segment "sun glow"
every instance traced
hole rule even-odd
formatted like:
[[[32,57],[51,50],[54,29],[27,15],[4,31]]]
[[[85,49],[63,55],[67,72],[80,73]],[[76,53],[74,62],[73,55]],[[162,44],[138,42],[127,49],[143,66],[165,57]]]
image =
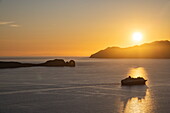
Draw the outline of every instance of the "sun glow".
[[[134,32],[132,36],[133,37],[133,41],[137,41],[138,42],[142,40],[143,36],[141,32]]]

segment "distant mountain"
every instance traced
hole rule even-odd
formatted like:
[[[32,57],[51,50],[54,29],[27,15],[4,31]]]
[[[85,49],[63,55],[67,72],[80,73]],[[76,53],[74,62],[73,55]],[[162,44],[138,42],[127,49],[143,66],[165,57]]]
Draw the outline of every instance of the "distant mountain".
[[[164,41],[156,41],[151,43],[147,43],[137,46],[130,47],[126,48],[114,47],[109,47],[104,50],[100,50],[100,51],[96,53],[91,55],[90,58],[164,58],[169,59],[170,57],[170,41],[166,40]]]

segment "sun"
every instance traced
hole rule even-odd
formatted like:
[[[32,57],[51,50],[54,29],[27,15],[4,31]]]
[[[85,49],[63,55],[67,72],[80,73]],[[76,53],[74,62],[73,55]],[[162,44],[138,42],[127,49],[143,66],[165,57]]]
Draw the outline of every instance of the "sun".
[[[133,41],[137,41],[138,42],[142,40],[143,36],[141,32],[134,32],[132,36],[133,37]]]

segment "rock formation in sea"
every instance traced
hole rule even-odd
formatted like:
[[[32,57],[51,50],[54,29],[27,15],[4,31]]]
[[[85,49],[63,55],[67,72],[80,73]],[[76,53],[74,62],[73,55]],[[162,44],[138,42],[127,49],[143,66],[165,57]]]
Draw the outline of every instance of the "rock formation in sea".
[[[115,47],[109,47],[104,50],[100,50],[100,51],[96,53],[91,55],[90,58],[164,58],[169,59],[170,57],[170,41],[166,40],[164,41],[157,41],[150,43],[146,43],[141,45],[137,45],[132,47],[125,48]]]
[[[13,68],[26,67],[41,66],[56,67],[61,67],[66,66],[71,67],[75,67],[75,61],[73,60],[68,61],[70,62],[66,62],[62,59],[56,59],[52,60],[49,60],[44,63],[35,64],[29,63],[27,63],[13,62],[12,61],[8,62],[0,61],[0,69],[7,68]]]

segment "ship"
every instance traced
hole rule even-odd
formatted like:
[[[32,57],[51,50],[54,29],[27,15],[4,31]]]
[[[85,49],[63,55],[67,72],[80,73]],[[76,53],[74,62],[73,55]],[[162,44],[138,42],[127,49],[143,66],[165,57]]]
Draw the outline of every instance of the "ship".
[[[129,77],[122,80],[121,81],[121,85],[145,85],[145,84],[147,80],[146,80],[142,77],[132,78],[130,75]]]

